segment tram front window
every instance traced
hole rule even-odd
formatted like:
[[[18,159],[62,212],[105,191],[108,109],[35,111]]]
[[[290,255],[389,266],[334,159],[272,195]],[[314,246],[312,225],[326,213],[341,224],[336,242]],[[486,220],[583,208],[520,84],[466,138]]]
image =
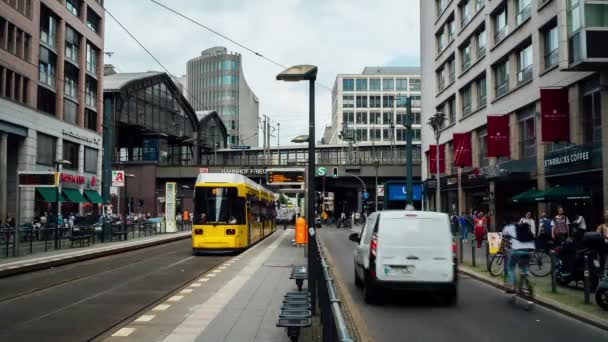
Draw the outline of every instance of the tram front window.
[[[198,187],[195,191],[194,225],[209,224],[245,224],[245,199],[238,197],[237,188],[223,187]]]

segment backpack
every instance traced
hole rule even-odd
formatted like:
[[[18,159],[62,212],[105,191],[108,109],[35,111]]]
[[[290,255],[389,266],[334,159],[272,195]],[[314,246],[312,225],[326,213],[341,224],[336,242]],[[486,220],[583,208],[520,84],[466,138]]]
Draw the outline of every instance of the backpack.
[[[521,242],[529,242],[534,241],[534,235],[531,230],[529,225],[526,223],[521,223],[516,225],[516,239]]]

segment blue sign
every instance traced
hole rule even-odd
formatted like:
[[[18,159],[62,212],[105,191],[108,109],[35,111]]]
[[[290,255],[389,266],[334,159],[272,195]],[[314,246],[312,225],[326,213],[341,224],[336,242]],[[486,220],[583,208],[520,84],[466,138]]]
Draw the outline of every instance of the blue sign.
[[[388,201],[407,201],[407,186],[404,184],[388,184]],[[413,184],[412,189],[413,187],[413,200],[418,200],[416,201],[422,200],[422,186],[419,184]]]
[[[155,138],[151,139],[143,139],[143,160],[150,161],[158,161],[159,157],[159,140],[158,138]]]
[[[367,192],[363,192],[362,194],[362,198],[365,200],[369,199],[369,193]]]

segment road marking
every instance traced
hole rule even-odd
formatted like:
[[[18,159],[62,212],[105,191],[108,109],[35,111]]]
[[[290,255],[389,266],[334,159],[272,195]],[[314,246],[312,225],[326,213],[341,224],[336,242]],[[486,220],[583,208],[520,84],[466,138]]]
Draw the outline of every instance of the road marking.
[[[168,266],[167,268],[169,268],[177,265],[187,261],[194,258],[194,256],[190,256],[190,257],[184,259]]]
[[[202,282],[206,282],[210,280],[209,278],[203,278],[198,281]]]
[[[154,311],[164,311],[170,307],[172,305],[166,304],[161,304],[152,309]]]
[[[180,290],[180,294],[185,294],[192,293],[193,290],[191,289],[185,289],[181,291]]]
[[[199,283],[194,283],[189,286],[191,287],[199,287],[202,285]]]
[[[221,269],[217,269],[212,271],[214,273],[219,273],[223,271]]]
[[[217,269],[222,270],[228,269],[227,268],[227,266],[222,266]]]
[[[214,273],[206,275],[207,278],[211,278],[217,276],[215,275],[217,274]]]
[[[141,316],[134,321],[136,322],[148,322],[155,318],[157,316],[153,315],[143,315]]]
[[[184,296],[181,296],[177,295],[179,296],[174,296],[168,299],[167,301],[172,302],[176,302],[181,300]]]
[[[128,336],[135,331],[135,328],[130,328],[124,327],[126,328],[122,328],[113,334],[112,333],[112,337],[126,337]]]

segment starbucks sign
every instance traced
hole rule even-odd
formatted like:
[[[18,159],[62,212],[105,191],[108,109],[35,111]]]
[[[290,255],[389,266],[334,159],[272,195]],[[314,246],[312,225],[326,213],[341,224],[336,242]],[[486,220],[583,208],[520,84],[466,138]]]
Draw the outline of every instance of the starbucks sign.
[[[548,153],[544,160],[544,166],[547,174],[554,174],[556,173],[582,170],[591,166],[592,156],[591,150],[587,147],[581,146],[575,146]]]

